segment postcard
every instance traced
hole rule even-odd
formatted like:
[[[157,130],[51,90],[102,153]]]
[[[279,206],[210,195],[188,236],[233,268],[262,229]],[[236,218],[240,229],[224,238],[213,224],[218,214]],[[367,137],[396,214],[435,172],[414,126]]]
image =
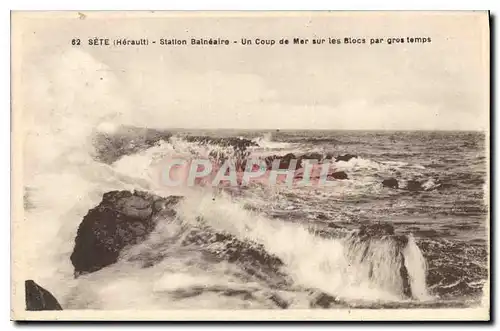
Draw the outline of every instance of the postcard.
[[[256,320],[293,321],[490,320],[490,46],[489,13],[484,11],[360,11],[267,12],[71,11],[13,11],[11,16],[12,92],[12,320],[106,320],[129,321]]]

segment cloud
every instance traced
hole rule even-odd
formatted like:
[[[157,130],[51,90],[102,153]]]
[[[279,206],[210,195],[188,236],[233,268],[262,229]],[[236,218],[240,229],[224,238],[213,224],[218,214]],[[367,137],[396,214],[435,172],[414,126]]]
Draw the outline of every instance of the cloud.
[[[371,25],[359,25],[357,20],[346,18],[345,24],[333,25],[326,19],[315,18],[308,29],[319,34],[336,36],[357,31],[360,35],[374,32],[372,26],[382,35],[396,30],[411,35],[417,32],[433,33],[433,44],[424,45],[397,45],[363,48],[352,45],[329,45],[324,47],[168,48],[119,48],[115,49],[97,48],[58,52],[61,41],[49,38],[51,31],[62,30],[57,26],[47,28],[45,23],[38,28],[37,33],[29,42],[46,39],[25,63],[40,68],[40,80],[52,79],[51,88],[37,94],[30,109],[36,109],[50,101],[62,118],[72,112],[68,118],[87,120],[105,114],[108,120],[114,123],[165,128],[266,128],[329,129],[474,130],[488,127],[488,84],[479,29],[456,30],[457,22],[443,26],[443,18],[422,25],[418,19],[395,21],[396,25],[386,26],[377,20]],[[208,19],[204,24],[187,21],[201,33],[211,27],[213,33],[240,35],[244,31],[257,36],[283,36],[282,27],[286,33],[305,31],[300,18],[293,24],[284,25],[274,20],[265,20],[267,25],[256,26],[248,21],[222,21],[215,25]],[[148,22],[149,31],[165,31],[164,35],[185,35],[185,25]],[[91,24],[87,21],[78,23],[82,36],[97,28],[113,33],[105,22],[97,21]],[[123,27],[132,34],[145,27],[142,22],[134,21]],[[197,35],[192,28],[188,35]],[[61,120],[61,128],[68,126]]]
[[[200,126],[207,128],[243,128],[266,129],[307,129],[348,130],[478,130],[486,128],[486,122],[469,113],[455,112],[443,108],[422,106],[418,104],[405,102],[389,105],[375,105],[365,101],[343,103],[337,107],[317,106],[295,106],[276,104],[246,104],[229,111],[222,109],[215,110],[211,113],[199,114],[197,123],[183,123],[194,128]]]

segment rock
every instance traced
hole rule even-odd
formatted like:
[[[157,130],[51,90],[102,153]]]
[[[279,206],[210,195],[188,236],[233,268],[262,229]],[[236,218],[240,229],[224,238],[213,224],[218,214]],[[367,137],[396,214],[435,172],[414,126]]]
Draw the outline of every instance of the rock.
[[[226,261],[240,266],[248,274],[263,280],[280,283],[287,283],[286,275],[281,270],[284,265],[281,259],[274,255],[267,252],[263,245],[249,241],[243,241],[228,233],[222,232],[217,232],[214,230],[206,227],[204,228],[193,228],[185,237],[181,244],[183,246],[195,245],[199,247],[198,250],[209,254],[218,261]]]
[[[241,268],[246,276],[254,280],[256,278],[273,286],[278,286],[291,283],[288,276],[283,272],[282,268],[284,264],[280,258],[266,251],[263,245],[247,240],[242,240],[231,234],[224,232],[217,231],[207,226],[202,226],[203,220],[199,218],[200,226],[187,226],[183,228],[181,233],[175,234],[179,241],[174,242],[166,242],[145,246],[137,246],[127,252],[127,260],[138,263],[144,268],[151,267],[159,263],[169,254],[171,245],[175,245],[180,248],[187,248],[202,255],[206,259],[214,263],[227,262],[236,265]]]
[[[320,161],[324,159],[325,158],[322,154],[315,152],[312,153],[308,153],[308,154],[301,155],[299,159],[302,160],[315,160]]]
[[[289,303],[285,300],[276,294],[271,294],[269,298],[271,301],[275,303],[278,307],[282,309],[286,309],[289,307]]]
[[[343,155],[340,155],[335,158],[336,160],[336,162],[343,161],[347,162],[351,159],[353,158],[357,158],[357,155],[347,154]]]
[[[330,308],[332,304],[333,304],[337,301],[336,298],[328,294],[324,293],[319,293],[311,300],[310,305],[311,308]]]
[[[330,160],[334,158],[334,154],[332,153],[326,153],[325,158],[325,159]]]
[[[379,223],[377,224],[365,224],[361,226],[357,235],[362,241],[374,240],[383,239],[389,239],[395,243],[400,249],[404,248],[408,242],[408,237],[405,235],[399,235],[395,233],[395,230],[393,225],[389,223]]]
[[[267,252],[264,246],[248,240],[241,240],[231,234],[217,231],[205,225],[203,220],[199,218],[199,224],[193,225],[184,224],[178,228],[179,233],[175,233],[176,241],[167,241],[152,242],[147,246],[136,245],[146,240],[155,227],[157,220],[172,217],[172,222],[176,213],[172,207],[182,198],[177,196],[172,196],[164,198],[143,192],[114,191],[104,194],[100,204],[88,212],[79,227],[71,260],[75,269],[75,276],[96,271],[117,262],[121,252],[127,247],[126,261],[138,263],[145,269],[163,261],[172,244],[181,247],[190,247],[211,261],[232,263],[239,266],[248,277],[263,280],[271,285],[278,286],[290,282],[285,273],[281,270],[284,264],[278,257]]]
[[[172,136],[172,132],[163,130],[149,129],[126,126],[117,127],[113,133],[99,132],[93,137],[93,142],[95,147],[96,153],[95,157],[98,161],[110,164],[114,162],[124,155],[128,155],[136,153],[146,149],[162,141],[168,141]],[[248,147],[257,146],[259,145],[252,140],[235,137],[220,137],[198,136],[186,136],[182,138],[189,142],[196,142],[202,144],[212,144],[227,147],[231,146],[237,155],[243,155]]]
[[[399,188],[399,184],[397,179],[393,178],[389,178],[391,179],[386,179],[382,181],[382,185],[385,187],[394,188],[392,189],[397,189]]]
[[[257,143],[251,140],[237,137],[220,137],[198,136],[186,136],[182,138],[189,142],[197,142],[203,144],[210,144],[222,146],[226,147],[231,146],[235,150],[245,151],[249,147],[259,146]]]
[[[25,294],[26,310],[31,311],[56,310],[62,310],[62,308],[55,297],[48,291],[34,282],[33,280],[25,280]]]
[[[321,213],[317,215],[316,218],[316,219],[321,220],[328,220],[328,218],[325,214]]]
[[[339,179],[343,180],[344,179],[348,179],[348,175],[343,171],[338,171],[340,172],[335,172],[329,175],[328,174],[328,178],[332,179]]]
[[[389,279],[387,275],[376,275],[376,273],[383,273],[388,271],[394,266],[388,265],[384,267],[379,264],[383,262],[378,259],[373,260],[373,256],[380,256],[375,252],[381,243],[392,246],[392,250],[394,255],[392,258],[399,266],[397,270],[394,270],[393,278],[398,277],[401,283],[401,292],[408,298],[412,298],[412,292],[409,273],[405,265],[404,249],[408,243],[408,237],[405,235],[397,235],[392,224],[386,223],[380,223],[376,224],[363,224],[357,234],[354,233],[348,240],[350,258],[356,261],[363,261],[370,266],[370,270],[369,277]]]
[[[186,136],[182,138],[189,142],[195,142],[204,145],[208,144],[221,146],[224,147],[231,147],[233,152],[227,152],[214,150],[209,154],[212,159],[217,160],[222,163],[226,160],[230,158],[236,158],[235,163],[237,164],[241,163],[243,159],[245,159],[249,156],[249,152],[247,149],[250,147],[254,147],[259,146],[257,143],[251,140],[237,137],[220,137],[198,136]]]
[[[422,191],[423,189],[422,184],[418,181],[414,180],[410,180],[407,182],[407,186],[406,189],[410,191]]]
[[[297,160],[296,164],[293,170],[297,170],[301,167],[301,163],[299,159],[292,153],[289,153],[283,156],[277,156],[275,155],[266,157],[264,160],[267,165],[268,170],[272,170],[273,164],[274,161],[279,159],[280,160],[278,169],[287,170],[289,169],[291,161],[293,160]]]
[[[120,253],[125,247],[139,243],[145,240],[146,238],[156,226],[156,215],[161,212],[166,216],[175,216],[175,211],[170,208],[182,198],[175,196],[164,198],[144,192],[112,191],[104,194],[101,203],[87,213],[79,227],[75,241],[75,246],[70,258],[75,269],[75,276],[86,273],[94,272],[116,262]]]
[[[297,160],[296,167],[292,170],[297,170],[303,167],[303,161],[308,160],[316,160],[319,164],[323,161],[332,159],[333,155],[329,153],[324,155],[320,153],[316,152],[307,153],[302,155],[296,155],[292,153],[289,153],[283,156],[275,155],[267,156],[264,160],[267,166],[267,170],[272,170],[272,164],[274,160],[280,159],[280,164],[279,169],[288,170],[292,160]]]
[[[125,126],[117,127],[113,133],[98,132],[93,138],[96,153],[95,158],[99,161],[110,165],[124,155],[130,155],[146,149],[161,141],[168,141],[172,134],[168,131],[163,131],[159,130]]]
[[[378,224],[363,224],[360,228],[359,233],[358,233],[360,237],[381,237],[389,235],[394,235],[395,231],[393,225],[392,225],[388,223],[380,223]]]
[[[316,160],[319,162],[322,158],[321,154],[315,153],[310,153],[312,154],[307,154],[295,157],[296,161],[297,162],[294,170],[298,170],[304,167],[303,160],[305,163],[305,160]],[[287,167],[283,169],[288,169],[288,167]],[[290,163],[290,161],[287,162]]]

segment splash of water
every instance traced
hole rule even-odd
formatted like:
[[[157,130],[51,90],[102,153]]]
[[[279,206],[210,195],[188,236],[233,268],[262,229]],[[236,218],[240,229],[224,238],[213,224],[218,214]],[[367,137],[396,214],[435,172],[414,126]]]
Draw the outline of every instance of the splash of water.
[[[413,236],[414,235],[409,235],[407,244],[403,251],[403,253],[405,260],[405,266],[408,271],[409,276],[411,284],[412,291],[412,295],[419,300],[424,301],[434,299],[433,297],[429,295],[426,283],[426,278],[427,264],[425,259],[421,251],[418,247]]]
[[[194,223],[200,215],[213,228],[235,234],[236,236],[263,244],[267,250],[283,260],[289,273],[297,283],[303,286],[317,288],[347,301],[396,301],[404,299],[402,280],[400,273],[403,261],[398,246],[394,241],[374,239],[363,243],[338,239],[326,239],[313,235],[303,226],[270,219],[242,208],[240,203],[227,197],[218,197],[216,202],[204,195],[193,196],[181,203],[179,211],[182,218]],[[426,270],[415,271],[415,267],[409,271],[415,278],[414,284],[419,284],[418,273]],[[419,248],[415,246],[412,251]]]
[[[48,73],[42,68],[32,68],[29,72],[36,84],[27,86],[27,92],[37,95],[27,100],[37,100],[37,104],[25,104],[26,136],[24,149],[26,169],[25,177],[32,208],[26,211],[26,221],[23,230],[28,238],[37,238],[25,255],[26,273],[49,289],[68,307],[115,309],[133,307],[158,309],[171,306],[187,308],[203,306],[234,307],[245,306],[242,300],[235,299],[220,301],[216,294],[207,294],[205,300],[190,299],[180,302],[163,295],[165,291],[199,284],[247,286],[233,276],[231,264],[208,264],[191,251],[177,252],[154,267],[144,269],[123,260],[115,265],[77,280],[73,278],[73,272],[69,257],[78,225],[88,210],[98,204],[104,192],[117,189],[135,189],[140,188],[167,196],[173,192],[157,186],[150,167],[170,153],[180,153],[189,157],[222,147],[204,146],[179,140],[163,142],[140,153],[124,157],[111,165],[95,162],[92,138],[96,132],[112,134],[120,124],[135,124],[133,108],[121,91],[117,80],[110,69],[87,54],[77,50],[68,50],[48,60],[58,64],[47,66],[58,70]],[[400,300],[399,284],[394,273],[401,263],[391,258],[394,248],[386,243],[374,244],[369,259],[374,266],[371,277],[366,262],[360,260],[355,248],[341,240],[320,238],[311,234],[305,227],[269,219],[244,209],[241,201],[236,201],[223,193],[218,194],[215,203],[213,192],[200,189],[191,189],[182,193],[187,197],[179,207],[179,215],[186,222],[195,223],[200,216],[214,229],[231,233],[240,239],[258,242],[284,262],[288,273],[299,286],[317,288],[347,300]],[[420,287],[422,270],[417,246],[412,245],[404,255],[416,289]],[[272,142],[269,136],[258,143],[267,148],[283,148],[285,144]],[[160,229],[156,237],[163,240],[169,235]],[[261,306],[268,305],[263,300]]]
[[[258,149],[267,150],[278,150],[289,149],[295,146],[294,145],[294,144],[283,142],[274,141],[273,138],[273,134],[270,132],[266,132],[268,133],[265,133],[261,136],[254,139],[253,141],[259,145],[261,147]]]

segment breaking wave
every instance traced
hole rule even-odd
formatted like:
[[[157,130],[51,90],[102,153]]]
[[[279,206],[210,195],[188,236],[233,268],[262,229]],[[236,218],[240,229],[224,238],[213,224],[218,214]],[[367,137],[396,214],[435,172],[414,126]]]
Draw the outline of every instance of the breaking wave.
[[[121,155],[106,162],[99,161],[96,136],[112,138],[125,125],[140,126],[145,125],[143,116],[139,124],[135,122],[133,102],[126,102],[115,77],[105,66],[84,53],[72,49],[49,61],[58,61],[57,72],[47,73],[35,68],[33,74],[46,90],[40,92],[39,104],[26,106],[33,110],[25,114],[30,123],[25,144],[26,181],[24,198],[29,202],[22,229],[28,238],[38,238],[25,253],[26,273],[57,296],[64,308],[127,309],[196,308],[251,308],[276,307],[277,302],[288,302],[277,306],[306,307],[311,306],[311,293],[319,292],[333,297],[337,305],[346,306],[376,302],[398,302],[435,300],[427,292],[425,259],[412,236],[383,233],[361,234],[357,231],[332,232],[330,236],[321,236],[312,231],[304,218],[302,224],[271,218],[262,213],[246,208],[253,203],[251,194],[234,196],[227,192],[198,187],[173,189],[160,186],[152,169],[167,156],[195,157],[235,153],[232,145],[193,142],[174,135],[150,142],[127,140],[129,153],[122,153],[123,146],[118,147]],[[176,220],[161,220],[148,239],[122,255],[117,264],[75,279],[70,259],[78,226],[88,210],[98,205],[104,193],[114,190],[141,190],[162,196],[181,195],[186,198],[176,207]],[[180,246],[178,237],[185,233],[185,227],[198,228],[200,221],[216,233],[226,233],[239,242],[259,245],[266,253],[277,257],[283,264],[279,271],[266,271],[264,277],[254,279],[246,272],[247,268],[230,261],[212,261],[201,253],[208,248],[211,252],[228,250],[228,244],[213,242],[192,246]],[[394,166],[360,158],[337,162],[337,167],[354,175],[358,169],[381,171]],[[252,140],[258,147],[247,149],[288,149],[292,144],[272,141],[271,134]],[[149,268],[136,261],[143,258],[145,252],[162,258]],[[78,95],[97,95],[103,99],[85,100]],[[271,282],[277,278],[284,278],[285,282]],[[260,262],[248,260],[247,264]]]

